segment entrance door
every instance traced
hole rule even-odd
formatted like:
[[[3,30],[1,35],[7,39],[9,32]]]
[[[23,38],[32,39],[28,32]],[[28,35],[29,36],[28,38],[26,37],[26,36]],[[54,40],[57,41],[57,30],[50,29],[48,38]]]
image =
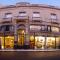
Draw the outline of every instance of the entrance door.
[[[21,48],[22,49],[24,45],[24,35],[23,34],[19,34],[18,37],[18,49]]]
[[[35,49],[44,49],[45,41],[45,37],[37,36],[35,38]]]
[[[18,30],[18,49],[23,49],[24,45],[25,34],[25,30],[21,29],[22,30]]]

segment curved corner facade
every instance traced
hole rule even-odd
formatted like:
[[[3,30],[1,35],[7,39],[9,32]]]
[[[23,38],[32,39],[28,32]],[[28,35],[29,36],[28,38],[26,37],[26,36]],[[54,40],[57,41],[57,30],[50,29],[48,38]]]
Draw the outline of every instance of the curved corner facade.
[[[60,8],[58,8],[46,5],[42,5],[36,4],[37,5],[33,4],[27,4],[23,3],[25,4],[21,3],[23,4],[17,4],[13,6],[13,5],[8,6],[4,7],[1,7],[0,10],[0,49],[60,49]]]

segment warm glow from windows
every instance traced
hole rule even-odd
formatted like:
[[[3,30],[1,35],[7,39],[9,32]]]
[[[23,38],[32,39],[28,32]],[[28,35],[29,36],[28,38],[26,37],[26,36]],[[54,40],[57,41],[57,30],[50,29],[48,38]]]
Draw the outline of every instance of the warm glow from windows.
[[[30,41],[34,41],[34,36],[30,36]]]
[[[51,27],[52,32],[59,32],[59,28],[57,27]]]
[[[44,47],[45,37],[40,36],[36,36],[35,39],[35,48],[39,48],[44,49]]]
[[[41,26],[39,26],[31,25],[30,28],[30,30],[40,30],[41,28]]]
[[[22,34],[25,34],[25,32],[26,31],[22,30]]]
[[[0,37],[1,41],[1,47],[2,49],[7,48],[13,48],[14,44],[14,37],[12,36],[8,36],[4,37]]]
[[[47,37],[46,43],[46,47],[49,48],[55,48],[55,37]]]

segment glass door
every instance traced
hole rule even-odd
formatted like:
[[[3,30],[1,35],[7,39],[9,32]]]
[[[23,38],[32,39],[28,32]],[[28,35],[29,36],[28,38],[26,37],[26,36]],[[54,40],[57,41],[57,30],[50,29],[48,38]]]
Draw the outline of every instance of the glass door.
[[[21,29],[22,30],[18,30],[18,49],[23,49],[24,45],[25,33],[25,31]]]

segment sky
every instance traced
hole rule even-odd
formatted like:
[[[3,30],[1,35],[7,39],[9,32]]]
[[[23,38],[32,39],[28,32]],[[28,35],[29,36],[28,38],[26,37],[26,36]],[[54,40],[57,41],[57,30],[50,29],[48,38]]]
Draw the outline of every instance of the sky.
[[[0,4],[5,5],[12,5],[19,2],[29,2],[35,4],[44,4],[56,6],[60,6],[60,0],[0,0]]]

